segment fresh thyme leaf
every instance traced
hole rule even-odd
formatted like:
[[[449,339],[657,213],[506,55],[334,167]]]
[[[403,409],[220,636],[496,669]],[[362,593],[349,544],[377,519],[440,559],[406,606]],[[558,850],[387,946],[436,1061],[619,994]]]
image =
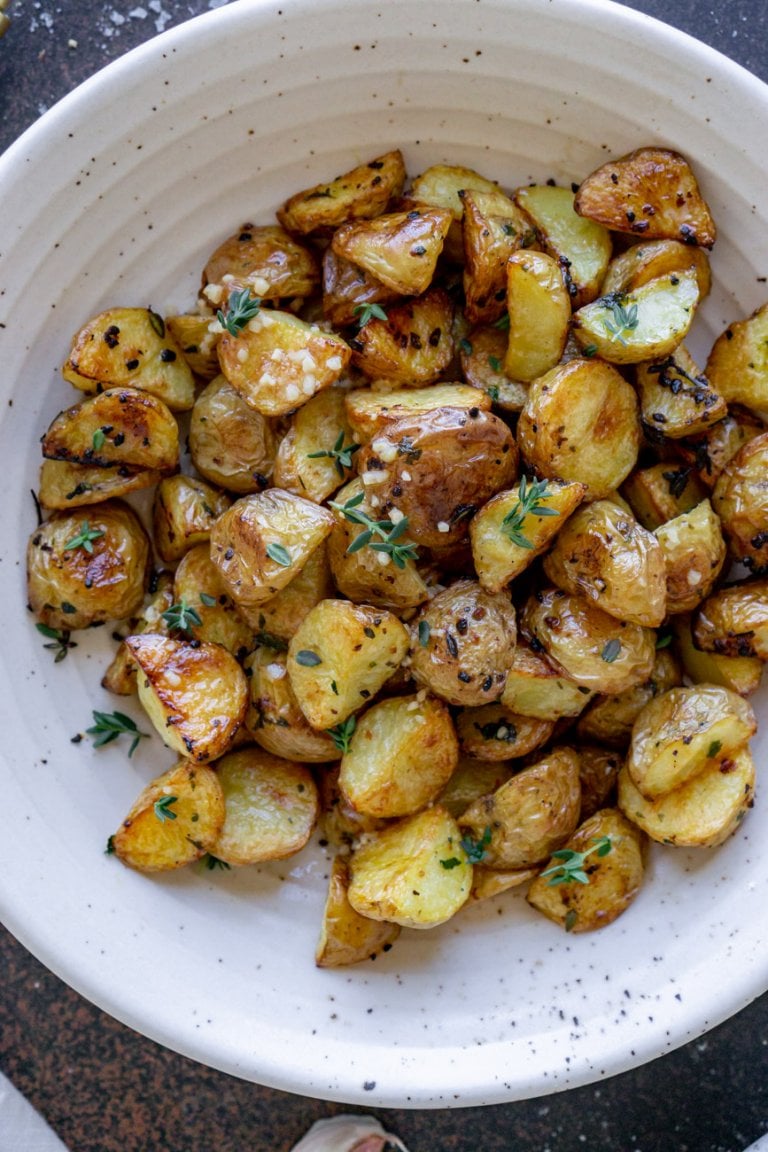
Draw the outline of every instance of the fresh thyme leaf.
[[[471,835],[467,834],[461,839],[460,844],[468,860],[473,863],[479,863],[486,857],[486,848],[490,845],[491,839],[491,827],[487,825],[480,840],[475,841]]]
[[[501,372],[502,366],[501,361],[499,357],[492,355],[488,355],[488,362],[492,370],[497,373]]]
[[[178,797],[172,795],[168,795],[160,798],[154,802],[153,808],[155,816],[162,822],[177,819],[177,813],[171,810],[171,805],[177,802]]]
[[[374,551],[386,554],[399,569],[404,569],[408,560],[418,559],[418,547],[412,543],[398,543],[408,527],[408,517],[403,517],[396,523],[391,520],[384,519],[379,521],[372,520],[367,514],[359,510],[359,506],[365,496],[362,492],[342,505],[333,501],[329,502],[330,506],[351,522],[362,526],[365,530],[354,539],[347,549],[348,555],[368,546]]]
[[[427,647],[430,638],[431,628],[429,621],[425,619],[419,620],[418,629],[418,636],[419,644],[423,647]]]
[[[672,633],[668,633],[658,638],[655,646],[657,650],[661,650],[669,646],[672,641]]]
[[[466,355],[472,355],[473,347],[470,341],[465,338],[459,339],[459,347],[461,351]]]
[[[492,326],[496,329],[503,331],[507,331],[510,326],[509,314],[505,312],[498,320],[494,322]]]
[[[201,858],[201,863],[206,870],[222,870],[226,871],[231,869],[231,865],[223,860],[210,853],[206,853]]]
[[[92,441],[93,450],[99,451],[105,443],[106,437],[104,430],[99,428],[93,432]]]
[[[205,592],[201,592],[199,596],[200,601],[204,606],[209,607],[216,605],[216,597],[209,594]]]
[[[722,742],[719,740],[715,740],[710,743],[707,754],[708,758],[713,758],[718,755],[722,748]]]
[[[617,638],[611,638],[604,646],[601,652],[601,658],[608,663],[612,663],[616,660],[620,653],[622,648],[621,641]]]
[[[597,345],[593,344],[586,345],[582,350],[582,353],[584,357],[589,359],[594,357],[598,350]]]
[[[356,728],[356,717],[352,715],[342,722],[333,727],[326,730],[331,737],[337,749],[344,754],[348,752],[351,740]]]
[[[54,662],[57,663],[62,661],[66,656],[69,649],[77,646],[76,642],[71,640],[69,631],[56,629],[42,623],[37,623],[36,628],[39,633],[52,641],[42,646],[46,649],[54,651],[55,655]]]
[[[578,914],[575,909],[569,909],[565,916],[564,927],[566,932],[571,932],[575,926],[578,918]]]
[[[286,641],[264,630],[261,630],[256,633],[254,638],[257,644],[270,649],[283,652],[287,651],[288,645]]]
[[[342,479],[345,477],[345,470],[351,470],[353,466],[352,456],[360,449],[361,445],[354,442],[344,446],[344,431],[341,430],[332,450],[323,450],[307,454],[307,459],[329,458],[333,459],[338,472]]]
[[[162,340],[165,336],[165,323],[163,317],[150,308],[148,312],[150,323],[153,329]]]
[[[171,631],[189,631],[191,627],[199,627],[202,623],[200,615],[195,608],[190,606],[183,596],[179,602],[173,604],[160,615]]]
[[[552,853],[552,858],[561,862],[550,866],[539,875],[550,878],[547,886],[555,886],[565,883],[574,882],[582,884],[589,884],[589,877],[583,868],[590,855],[595,854],[599,857],[603,857],[611,851],[613,846],[610,836],[593,838],[592,845],[583,852],[579,852],[568,849],[562,849]]]
[[[91,529],[87,520],[82,522],[80,532],[67,542],[64,546],[65,551],[71,550],[77,548],[81,548],[88,553],[93,553],[93,541],[102,537],[106,534],[100,529]]]
[[[295,659],[298,664],[307,667],[314,667],[320,665],[322,661],[321,657],[315,652],[311,650],[301,650],[297,652]]]
[[[108,837],[105,849],[105,854],[109,855],[115,853],[114,834]]]
[[[541,501],[551,499],[554,493],[547,490],[547,480],[530,480],[524,475],[520,477],[518,500],[502,521],[500,528],[502,533],[514,544],[525,549],[533,549],[534,545],[524,534],[523,529],[525,521],[530,515],[543,516],[559,516],[559,511],[544,506]]]
[[[259,313],[261,303],[260,298],[252,297],[249,288],[233,291],[229,298],[226,314],[220,310],[217,313],[217,319],[224,329],[232,336],[238,336],[249,321]]]
[[[461,861],[456,857],[452,857],[440,860],[440,864],[444,869],[449,870],[461,865]]]
[[[492,401],[497,402],[499,399],[499,387],[496,385],[492,385],[487,388],[487,393],[492,400]]]
[[[267,556],[280,566],[285,567],[290,567],[292,563],[291,557],[287,549],[283,546],[277,543],[269,543],[266,548],[266,552]]]
[[[362,328],[373,318],[379,319],[386,322],[388,318],[387,314],[384,308],[378,304],[374,303],[367,303],[355,306],[353,313],[357,318],[358,328]]]
[[[93,744],[96,748],[101,747],[115,740],[124,734],[132,736],[132,742],[128,754],[130,758],[138,745],[140,738],[148,738],[148,734],[139,731],[133,719],[121,712],[105,713],[94,709],[93,714],[94,725],[85,730],[87,734],[95,737]]]
[[[617,297],[606,297],[604,302],[612,315],[603,318],[603,324],[613,340],[617,340],[622,344],[626,344],[625,335],[636,328],[639,322],[638,308],[637,304],[632,304],[629,308],[625,307],[623,301]]]

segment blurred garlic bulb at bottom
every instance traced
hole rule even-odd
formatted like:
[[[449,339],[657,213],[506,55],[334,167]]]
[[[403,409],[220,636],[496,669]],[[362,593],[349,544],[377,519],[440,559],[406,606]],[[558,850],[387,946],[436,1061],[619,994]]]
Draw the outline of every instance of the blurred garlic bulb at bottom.
[[[401,1152],[408,1152],[406,1146],[394,1135],[385,1131],[376,1119],[371,1117],[351,1115],[341,1115],[314,1123],[302,1139],[292,1148],[290,1152],[384,1152],[384,1149],[397,1149]]]

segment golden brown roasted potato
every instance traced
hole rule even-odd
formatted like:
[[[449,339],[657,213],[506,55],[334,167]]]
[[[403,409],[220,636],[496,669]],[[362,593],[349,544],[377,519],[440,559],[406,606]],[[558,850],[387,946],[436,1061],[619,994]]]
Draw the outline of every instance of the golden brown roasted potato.
[[[365,705],[400,665],[408,649],[408,631],[398,618],[386,610],[337,599],[325,599],[309,612],[290,641],[287,664],[291,685],[301,708],[313,728],[326,729],[339,725]]]
[[[359,452],[358,467],[369,501],[379,514],[392,518],[395,509],[408,520],[407,535],[418,544],[435,548],[446,548],[467,536],[470,516],[494,494],[515,480],[517,465],[517,453],[514,439],[508,427],[500,418],[477,407],[468,409],[442,408],[399,420],[388,426]]]
[[[577,933],[595,930],[610,924],[629,907],[636,897],[643,882],[644,870],[643,856],[644,840],[641,832],[616,809],[602,809],[585,820],[566,843],[563,850],[587,855],[582,871],[587,883],[575,879],[557,883],[557,877],[564,874],[557,870],[562,858],[554,856],[549,864],[555,871],[548,877],[549,867],[534,880],[527,894],[528,903],[567,931]],[[602,856],[599,847],[607,841],[611,846]]]
[[[536,244],[536,233],[530,219],[515,202],[497,189],[492,192],[469,189],[460,191],[463,208],[463,240],[464,262],[463,283],[465,299],[465,315],[470,324],[491,323],[499,319],[506,311],[507,282],[506,265],[510,255],[522,248],[526,249]]]
[[[323,968],[344,966],[375,958],[380,953],[388,951],[401,932],[400,925],[374,920],[355,911],[348,900],[349,866],[348,859],[339,855],[333,861],[320,933],[315,953],[316,966]]]
[[[79,508],[76,513],[56,512],[32,533],[27,546],[27,594],[29,607],[40,622],[47,627],[67,631],[134,616],[140,608],[148,585],[150,562],[150,542],[138,516],[129,506],[117,500]]]
[[[235,493],[248,494],[261,491],[267,487],[272,474],[277,446],[275,433],[269,420],[250,406],[222,375],[217,375],[197,397],[191,414],[189,434],[189,450],[196,470],[208,481]]]
[[[188,550],[198,544],[208,541],[213,523],[232,503],[229,496],[205,481],[183,474],[176,474],[161,481],[155,489],[152,513],[153,538],[157,552],[162,560],[170,564],[179,561]]]
[[[691,631],[691,616],[681,614],[673,618],[671,622],[676,645],[685,673],[693,683],[708,683],[722,686],[743,696],[749,696],[759,688],[764,664],[757,656],[733,656],[703,650],[695,646]]]
[[[528,385],[524,382],[510,379],[505,373],[504,364],[508,341],[507,332],[493,325],[473,328],[466,337],[459,339],[459,352],[462,373],[467,383],[486,397],[502,411],[517,413],[522,409],[528,394]]]
[[[719,686],[698,684],[693,686],[672,688],[650,700],[641,711],[634,724],[626,766],[635,787],[650,800],[671,792],[688,782],[713,761],[731,756],[751,738],[757,726],[753,708],[742,697]]]
[[[618,805],[628,818],[655,840],[666,845],[686,847],[714,847],[724,842],[736,829],[753,803],[755,780],[755,765],[746,745],[730,756],[714,759],[685,784],[653,800],[646,799],[636,788],[626,765],[619,773],[618,788]]]
[[[232,386],[253,409],[269,417],[286,415],[338,380],[350,359],[351,349],[343,339],[320,328],[317,324],[305,322],[290,312],[266,309],[261,309],[236,336],[225,330],[219,341],[218,352],[222,372]]]
[[[287,654],[260,645],[244,662],[250,690],[250,704],[245,725],[255,741],[268,752],[288,760],[307,763],[326,763],[339,760],[341,756],[341,740],[337,743],[328,733],[311,728],[300,708],[292,688],[287,669]]]
[[[716,237],[715,224],[688,162],[678,152],[656,147],[644,147],[600,166],[582,182],[576,194],[575,207],[579,214],[597,221],[609,229],[642,237],[646,240],[663,239],[679,240],[688,246],[712,247]]]
[[[594,299],[598,294],[612,254],[612,243],[608,231],[598,223],[577,214],[574,208],[574,192],[569,188],[547,184],[522,186],[515,193],[515,203],[523,209],[533,222],[538,237],[544,248],[564,269],[566,284],[573,308],[578,308]]]
[[[220,644],[240,660],[254,645],[254,630],[238,611],[210,557],[210,551],[207,543],[202,543],[188,550],[178,564],[174,578],[174,602],[194,610],[198,621],[191,620],[187,630],[194,639]]]
[[[579,762],[579,773],[581,785],[581,806],[580,819],[583,821],[608,805],[615,792],[618,775],[623,759],[620,752],[589,743],[580,743],[578,748]]]
[[[401,195],[405,179],[405,168],[401,151],[394,149],[326,183],[316,185],[292,196],[277,213],[278,220],[288,231],[304,235],[327,232],[350,220],[374,218],[385,210],[389,201]]]
[[[456,729],[462,753],[479,760],[502,761],[526,756],[546,743],[554,732],[554,721],[537,719],[512,712],[499,702],[475,708],[463,708],[456,717]]]
[[[768,302],[756,310],[750,317],[730,324],[713,345],[705,370],[710,382],[729,404],[735,403],[740,404],[759,416],[762,421],[768,420],[768,373],[766,366],[765,350],[768,339]]]
[[[146,632],[126,637],[125,644],[138,668],[138,698],[164,742],[180,755],[200,764],[214,760],[226,752],[245,718],[248,701],[248,685],[242,669],[233,656],[220,645],[202,641],[189,641]]]
[[[207,310],[203,312],[166,316],[166,327],[181,349],[183,356],[196,378],[208,382],[220,373],[217,350],[218,334],[210,332],[212,319]]]
[[[386,320],[374,315],[364,323],[350,341],[354,365],[370,380],[383,382],[390,388],[428,385],[437,380],[451,362],[454,352],[454,343],[452,335],[453,305],[446,291],[439,287],[433,287],[417,298],[393,305],[386,310]]]
[[[151,585],[138,612],[127,623],[128,634],[139,634],[148,631],[166,635],[168,631],[168,625],[163,615],[174,603],[173,576],[167,572],[159,572],[152,580]],[[129,696],[135,693],[137,689],[136,677],[137,668],[124,642],[121,641],[115,654],[101,680],[102,687],[116,695]]]
[[[747,409],[735,404],[729,406],[729,413],[705,434],[682,441],[678,441],[675,446],[687,466],[693,470],[698,481],[709,491],[713,489],[725,466],[747,442],[765,432],[765,424]]]
[[[628,503],[637,519],[643,527],[650,531],[684,513],[689,512],[705,499],[707,492],[691,467],[677,465],[666,462],[633,471],[621,487],[621,493]]]
[[[666,614],[665,554],[658,540],[620,507],[606,498],[578,508],[558,534],[543,563],[545,573],[551,582],[568,592],[585,597],[614,618],[651,628],[660,626]]]
[[[273,756],[260,748],[246,747],[229,753],[217,761],[216,774],[224,796],[225,810],[224,821],[211,851],[216,858],[235,866],[286,858],[299,852],[307,843],[318,818],[318,793],[312,774],[306,766]]]
[[[179,467],[179,442],[178,425],[167,405],[153,395],[135,388],[112,388],[88,398],[60,413],[52,422],[42,439],[42,456],[54,460],[63,460],[82,465],[147,470],[167,475]]]
[[[532,384],[518,424],[517,437],[523,461],[538,474],[551,479],[559,478],[587,485],[587,499],[602,499],[617,489],[635,466],[640,442],[640,429],[637,400],[634,390],[613,367],[600,361],[578,358],[554,368]]]
[[[571,316],[571,303],[561,264],[554,258],[543,252],[521,250],[512,254],[507,261],[507,311],[509,319],[508,341],[504,362],[504,373],[512,379],[529,382],[544,374],[560,361],[566,344]]]
[[[386,431],[387,426],[404,418],[413,418],[445,407],[469,410],[475,407],[488,412],[492,407],[491,397],[478,392],[475,387],[457,383],[441,383],[418,388],[395,389],[386,392],[378,391],[369,388],[353,390],[345,394],[345,404],[348,421],[355,439],[361,443],[369,442],[379,434]]]
[[[354,455],[359,449],[346,417],[345,394],[340,388],[329,388],[313,397],[294,414],[290,426],[280,442],[276,456],[273,480],[274,485],[299,496],[321,503],[334,493],[354,471]]]
[[[482,852],[482,863],[489,868],[513,870],[531,867],[548,858],[552,851],[560,847],[574,831],[579,819],[581,796],[578,755],[572,748],[562,747],[554,749],[536,763],[522,770],[492,793],[475,800],[459,818],[459,825],[466,839],[477,845]]]
[[[312,252],[294,239],[282,228],[276,225],[257,226],[246,222],[236,233],[226,239],[210,256],[203,271],[203,295],[207,301],[215,306],[223,305],[232,292],[247,289],[258,299],[274,301],[283,298],[304,297],[310,295],[318,286],[320,277],[317,261]]]
[[[768,578],[759,578],[720,588],[711,594],[694,614],[692,622],[692,633],[695,646],[703,651],[728,656],[757,657],[763,661],[768,661]]]
[[[366,314],[366,305],[380,305],[383,309],[398,299],[399,294],[379,281],[367,271],[336,253],[331,244],[323,252],[322,267],[323,290],[322,303],[322,315],[331,324],[342,327],[360,322]]]
[[[184,411],[191,408],[194,400],[194,378],[180,348],[167,329],[163,318],[148,308],[111,308],[95,316],[74,335],[69,355],[62,369],[63,378],[80,390],[90,394],[125,386],[143,390],[163,401],[171,411]]]
[[[650,360],[659,360],[671,355],[686,336],[692,324],[700,299],[698,280],[694,269],[657,277],[629,293],[614,293],[601,296],[574,313],[572,331],[586,354],[598,355],[610,363],[628,365]]]
[[[237,501],[219,517],[211,529],[210,540],[211,557],[226,587],[238,606],[250,612],[284,588],[297,576],[313,552],[329,534],[333,525],[333,513],[312,502],[272,487],[265,492],[243,497]]]
[[[304,566],[288,585],[265,602],[261,602],[251,609],[240,607],[241,612],[257,631],[257,640],[263,644],[283,644],[284,648],[310,610],[321,601],[334,595],[335,591],[328,560],[326,541],[323,541],[309,556]]]
[[[647,627],[618,620],[584,598],[559,589],[545,588],[529,598],[521,615],[521,631],[542,645],[548,657],[578,684],[591,690],[604,693],[619,693],[644,682],[651,675],[655,654],[655,633]]]
[[[383,818],[400,817],[415,813],[435,800],[448,781],[458,763],[458,742],[449,710],[442,701],[414,694],[386,699],[373,704],[358,720],[352,736],[341,760],[339,786],[343,797],[357,812]]]
[[[523,715],[544,720],[579,716],[594,694],[593,690],[574,681],[560,668],[555,666],[547,657],[541,644],[535,641],[536,651],[524,636],[519,635],[501,701],[508,708]]]
[[[224,798],[217,774],[209,767],[183,760],[148,784],[136,800],[118,831],[110,838],[109,847],[124,864],[143,872],[166,871],[186,866],[211,851],[223,826],[225,815]]]
[[[440,208],[414,207],[410,210],[384,214],[367,221],[351,221],[340,226],[333,235],[332,246],[335,253],[362,268],[387,287],[404,296],[419,296],[430,287],[452,218],[451,212]]]
[[[768,431],[748,441],[726,464],[717,481],[712,496],[712,504],[721,521],[731,556],[759,575],[768,572]]]
[[[410,196],[416,202],[446,209],[452,213],[453,223],[446,239],[446,254],[453,263],[461,263],[464,255],[462,228],[464,209],[464,194],[468,191],[494,194],[498,192],[497,185],[473,170],[463,166],[437,164],[426,169],[412,180]]]
[[[682,680],[680,667],[673,653],[666,647],[656,651],[653,669],[648,680],[621,693],[599,696],[589,704],[577,721],[576,732],[581,740],[594,741],[613,749],[623,749],[629,745],[634,723],[644,706],[662,692],[680,685]]]
[[[702,433],[727,415],[726,400],[710,384],[684,346],[680,344],[670,355],[663,359],[638,365],[637,380],[641,411],[641,418],[650,438],[661,436],[667,439],[678,439]]]
[[[153,487],[163,476],[159,472],[118,467],[108,468],[75,464],[65,461],[45,459],[41,464],[38,494],[40,505],[47,510],[65,510],[99,503],[106,500],[119,499],[132,493]]]
[[[693,269],[697,275],[702,300],[709,294],[711,287],[711,271],[707,251],[676,240],[661,239],[638,243],[615,255],[608,266],[601,287],[601,295],[631,292],[651,280],[663,275]]]
[[[445,809],[437,805],[399,821],[367,837],[364,843],[353,852],[350,861],[351,878],[348,890],[349,902],[357,912],[373,919],[397,923],[407,927],[423,929],[434,927],[451,918],[469,898],[472,881],[472,867],[460,846],[461,834],[455,821]]]
[[[475,581],[459,580],[438,593],[420,613],[412,628],[410,671],[414,679],[436,695],[454,705],[479,706],[498,700],[504,689],[508,670],[512,663],[516,640],[515,610],[508,595],[502,592],[494,595],[487,592]]]
[[[666,611],[669,616],[693,610],[712,590],[722,570],[726,557],[726,547],[722,536],[720,519],[714,513],[709,501],[705,499],[693,509],[659,526],[654,533],[662,549],[666,571]]]

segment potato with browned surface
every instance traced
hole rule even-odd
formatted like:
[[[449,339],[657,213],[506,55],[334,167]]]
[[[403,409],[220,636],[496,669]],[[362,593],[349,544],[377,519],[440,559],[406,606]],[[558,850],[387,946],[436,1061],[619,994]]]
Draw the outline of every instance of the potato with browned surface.
[[[731,556],[759,575],[768,571],[768,431],[748,441],[726,464],[717,481],[712,496],[712,505],[721,521]]]
[[[268,486],[273,470],[277,445],[275,432],[269,419],[251,407],[222,375],[218,374],[196,398],[190,419],[189,448],[193,464],[203,478],[229,491],[240,494],[259,492]]]
[[[512,379],[529,382],[544,374],[559,362],[564,352],[571,318],[571,301],[565,281],[562,266],[556,259],[546,253],[529,250],[519,250],[512,254],[507,262],[507,312],[509,319],[508,341],[504,361],[504,372]]]
[[[516,251],[536,245],[536,234],[529,217],[514,201],[498,190],[491,192],[467,188],[460,193],[464,208],[463,227],[465,315],[471,324],[494,322],[505,313],[507,288],[506,264],[509,258]]]
[[[580,714],[594,695],[594,691],[576,682],[562,669],[549,660],[541,643],[520,633],[516,646],[501,701],[508,708],[523,715],[544,720],[575,717]]]
[[[768,302],[746,319],[731,323],[715,342],[706,365],[706,373],[713,386],[717,388],[729,404],[736,403],[744,406],[763,420],[768,419],[768,359],[766,355],[766,346],[768,339]]]
[[[273,480],[274,486],[322,504],[354,473],[355,454],[361,446],[355,439],[346,417],[345,394],[340,388],[330,388],[314,396],[293,415],[290,426],[280,441],[275,461]]]
[[[701,372],[685,346],[681,344],[667,357],[639,364],[637,368],[637,384],[641,409],[641,418],[650,438],[659,436],[669,440],[675,440],[705,432],[728,414],[726,401]]]
[[[282,228],[275,225],[254,225],[247,222],[221,244],[209,257],[203,271],[203,296],[212,306],[222,305],[234,291],[246,289],[260,300],[277,300],[310,295],[319,283],[318,261],[312,252],[293,238]]]
[[[657,648],[652,672],[647,680],[623,692],[599,696],[589,704],[577,721],[576,730],[580,740],[595,741],[612,749],[626,749],[630,742],[633,726],[642,709],[659,694],[682,683],[682,672],[676,656],[669,647]]]
[[[327,183],[318,184],[291,196],[277,213],[278,219],[287,230],[302,235],[325,232],[336,228],[348,220],[373,218],[383,212],[389,201],[401,195],[405,179],[405,169],[402,154],[399,149],[393,149],[366,163],[357,166]]]
[[[703,500],[698,506],[658,526],[654,533],[663,553],[666,576],[666,611],[669,616],[694,610],[712,591],[723,570],[726,558],[726,548],[721,529],[721,520],[714,512],[708,500]]]
[[[463,708],[457,715],[455,721],[462,754],[481,760],[502,761],[526,756],[548,742],[554,731],[554,721],[538,719],[513,712],[499,702],[478,707]]]
[[[734,657],[756,657],[764,662],[768,661],[768,578],[750,579],[740,584],[723,586],[712,593],[700,606],[692,617],[692,635],[695,646],[705,652]]]
[[[380,953],[388,951],[401,932],[400,925],[372,919],[359,913],[353,908],[348,899],[349,875],[349,863],[346,857],[336,856],[332,865],[320,933],[315,952],[315,962],[320,968],[338,967],[373,959]]]
[[[341,758],[340,742],[327,733],[312,728],[300,708],[287,673],[287,653],[259,645],[244,661],[244,667],[249,681],[250,703],[245,723],[252,738],[265,750],[284,759],[307,763],[329,763]]]
[[[177,566],[173,583],[174,601],[185,616],[185,630],[194,639],[220,644],[239,659],[251,650],[255,641],[254,629],[238,610],[211,559],[208,543],[201,543],[187,551]]]
[[[350,340],[353,364],[371,381],[384,383],[387,388],[421,386],[437,382],[452,360],[454,353],[453,330],[454,306],[447,292],[442,287],[432,286],[423,295],[396,303],[368,317],[361,313],[358,331]]]
[[[152,525],[155,547],[161,559],[170,564],[177,562],[192,548],[208,541],[211,529],[215,521],[232,503],[231,497],[203,480],[180,473],[170,477],[165,477],[155,488],[152,513]]]
[[[347,418],[355,439],[361,443],[369,442],[393,423],[407,417],[414,418],[441,408],[469,409],[476,408],[489,411],[492,405],[491,399],[472,386],[458,383],[436,383],[425,387],[399,388],[383,391],[367,388],[357,388],[345,393],[345,405]]]
[[[411,210],[381,215],[371,220],[348,222],[335,231],[332,241],[332,246],[337,255],[358,265],[387,287],[403,296],[419,296],[430,287],[452,218],[451,213],[445,209],[414,206]]]
[[[753,655],[733,655],[712,651],[706,651],[696,645],[692,633],[692,617],[686,613],[673,617],[671,622],[676,646],[684,671],[693,683],[703,682],[722,686],[743,696],[748,696],[755,692],[761,683],[764,661]],[[724,647],[728,647],[735,638],[723,633]],[[768,598],[765,605],[764,621],[768,624]],[[745,647],[750,648],[751,637],[744,642]]]

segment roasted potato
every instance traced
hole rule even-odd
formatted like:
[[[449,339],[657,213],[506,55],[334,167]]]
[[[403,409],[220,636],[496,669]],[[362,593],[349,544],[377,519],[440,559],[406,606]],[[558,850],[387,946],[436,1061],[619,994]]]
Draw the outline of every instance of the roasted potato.
[[[188,550],[179,562],[174,577],[174,602],[187,608],[187,613],[194,612],[196,618],[191,618],[187,630],[192,638],[222,645],[239,660],[252,649],[255,641],[253,628],[238,611],[210,557],[210,551],[207,543],[202,543]]]
[[[312,729],[300,708],[292,688],[287,669],[287,653],[260,646],[244,660],[244,667],[249,680],[250,704],[246,718],[246,727],[257,744],[274,755],[289,760],[306,763],[326,763],[339,760],[342,754],[340,744],[329,733]]]
[[[515,380],[530,382],[554,367],[561,359],[566,344],[571,316],[571,303],[561,264],[554,258],[542,252],[520,250],[512,254],[507,261],[507,311],[509,319],[509,333],[504,362],[505,375]]]
[[[584,821],[609,804],[615,793],[619,770],[623,762],[623,756],[621,752],[594,744],[580,742],[578,749],[579,761],[579,774],[581,786],[581,804],[580,819]]]
[[[366,306],[377,305],[384,307],[399,300],[399,294],[379,281],[367,271],[336,253],[332,245],[328,245],[323,253],[322,264],[323,293],[322,300],[323,318],[332,324],[342,327],[359,323],[367,311]]]
[[[323,968],[344,966],[366,960],[374,960],[379,953],[388,951],[401,932],[400,925],[372,919],[355,911],[348,900],[349,870],[348,858],[338,855],[333,861],[320,933],[315,953],[316,966]]]
[[[424,293],[430,285],[453,217],[449,211],[439,208],[415,207],[411,210],[379,215],[374,219],[362,221],[351,221],[339,227],[333,235],[332,248],[337,255],[359,266],[387,287],[403,296],[418,296]]]
[[[334,595],[335,591],[328,560],[325,540],[309,556],[304,566],[288,585],[269,599],[250,609],[239,605],[239,611],[256,630],[258,643],[286,648],[287,644],[310,610],[323,600]]]
[[[697,477],[692,467],[678,466],[664,462],[633,471],[621,487],[621,493],[628,503],[637,519],[643,527],[650,531],[684,513],[689,512],[705,499],[707,490]]]
[[[444,288],[434,287],[425,292],[422,296],[393,305],[386,310],[386,320],[377,315],[367,319],[350,341],[353,365],[372,381],[383,382],[386,388],[420,387],[435,382],[450,364],[454,354],[452,327],[454,309],[450,298]]]
[[[146,631],[168,635],[168,625],[162,614],[171,608],[174,602],[174,582],[171,573],[161,572],[151,579],[150,587],[138,612],[127,623],[127,634],[140,634]],[[121,641],[101,680],[102,687],[114,694],[124,696],[133,695],[137,690],[137,668],[124,641]]]
[[[676,645],[684,671],[693,683],[709,683],[724,687],[743,696],[749,696],[759,688],[763,669],[763,661],[756,656],[729,655],[702,650],[695,645],[691,630],[691,617],[685,613],[673,618],[671,622]]]
[[[152,514],[153,537],[157,553],[163,561],[169,564],[178,562],[190,548],[208,541],[213,523],[233,503],[229,496],[205,481],[183,474],[165,478],[157,485],[154,495]]]
[[[561,668],[557,667],[547,658],[542,645],[534,640],[535,649],[524,636],[519,635],[501,701],[511,711],[530,717],[544,720],[575,717],[581,713],[594,694],[593,690],[572,680]]]
[[[737,403],[744,406],[764,421],[768,420],[768,367],[765,350],[768,339],[768,302],[746,319],[731,323],[714,343],[705,370],[708,379],[729,404]]]
[[[693,269],[697,275],[701,300],[709,294],[711,287],[711,272],[707,250],[677,240],[662,239],[639,243],[619,252],[611,259],[601,286],[602,295],[629,292],[660,276]]]
[[[487,397],[501,411],[516,413],[520,412],[525,403],[528,393],[528,383],[511,379],[506,374],[504,367],[508,338],[507,333],[494,325],[473,328],[467,335],[459,340],[458,346],[462,373],[468,385],[477,390],[483,398]]]
[[[748,441],[726,464],[717,481],[712,496],[713,507],[721,521],[731,556],[742,563],[756,575],[768,573],[768,431]]]
[[[498,190],[492,192],[468,189],[459,192],[464,207],[462,232],[464,260],[463,282],[466,319],[473,324],[494,322],[506,313],[507,283],[506,267],[509,257],[520,249],[527,249],[536,243],[536,233],[529,217],[515,202]]]
[[[360,446],[355,440],[346,417],[345,394],[341,389],[331,388],[317,394],[296,412],[287,431],[280,442],[275,461],[273,480],[274,485],[299,496],[321,503],[334,493],[350,476],[354,468],[354,457]]]
[[[63,511],[124,497],[134,492],[153,487],[162,477],[161,473],[153,471],[118,467],[108,468],[75,464],[65,461],[45,459],[41,464],[38,492],[38,499],[42,509]]]
[[[496,703],[461,710],[456,717],[456,729],[462,753],[479,760],[502,761],[526,756],[548,742],[554,731],[554,722],[525,716],[512,712],[502,704]]]
[[[232,292],[247,289],[260,300],[274,301],[287,298],[309,296],[318,285],[320,277],[317,260],[311,251],[293,238],[281,227],[274,225],[257,226],[246,222],[211,254],[203,271],[203,295],[207,301],[215,306],[223,304]]]
[[[727,415],[727,405],[723,396],[715,390],[701,371],[682,343],[668,357],[637,365],[637,381],[642,421],[650,438],[661,436],[668,440],[675,440],[704,432]]]
[[[289,232],[306,235],[331,231],[349,220],[374,218],[385,210],[390,200],[397,198],[402,192],[405,179],[404,161],[400,150],[394,149],[367,163],[361,165],[327,183],[316,185],[292,196],[277,213],[278,219]]]
[[[710,594],[722,571],[726,557],[726,549],[721,530],[721,521],[714,513],[708,500],[703,500],[696,508],[660,525],[653,533],[661,546],[666,572],[666,612],[668,616],[691,611]]]
[[[77,512],[56,512],[33,532],[27,545],[27,594],[29,607],[39,621],[49,628],[67,631],[85,628],[108,621],[128,619],[139,611],[148,586],[150,565],[150,541],[133,508],[117,500],[79,508]]]
[[[461,263],[464,257],[463,234],[464,198],[467,191],[495,194],[499,191],[497,185],[472,169],[457,165],[436,164],[426,169],[412,180],[410,196],[415,202],[449,210],[454,218],[446,239],[446,255],[456,263]]]
[[[661,693],[682,683],[681,669],[674,654],[666,647],[656,651],[653,669],[648,680],[623,692],[599,696],[588,705],[577,721],[576,730],[580,740],[597,742],[611,749],[626,749],[629,744],[634,723],[645,705]]]
[[[110,388],[59,413],[41,440],[44,458],[89,466],[143,470],[167,474],[177,470],[179,463],[179,435],[177,421],[167,406],[155,396],[135,388]]]
[[[757,657],[763,661],[768,661],[768,578],[750,580],[740,584],[722,587],[711,594],[693,615],[692,633],[695,646],[703,651],[721,655],[745,657]]]
[[[195,468],[206,480],[231,492],[247,494],[261,491],[268,486],[273,470],[278,440],[269,420],[250,406],[222,375],[217,375],[197,397],[191,414],[189,434],[189,450]]]
[[[475,387],[456,383],[445,383],[426,386],[422,388],[400,388],[385,392],[368,389],[355,389],[345,394],[345,403],[347,418],[355,439],[361,443],[368,443],[379,434],[385,432],[388,426],[404,418],[417,418],[423,414],[443,408],[460,409],[467,411],[474,408],[489,411],[492,405],[490,397],[479,392]]]
[[[217,349],[218,334],[210,331],[212,319],[207,309],[200,312],[167,316],[165,320],[167,328],[180,347],[185,360],[196,378],[208,382],[220,373]]]

